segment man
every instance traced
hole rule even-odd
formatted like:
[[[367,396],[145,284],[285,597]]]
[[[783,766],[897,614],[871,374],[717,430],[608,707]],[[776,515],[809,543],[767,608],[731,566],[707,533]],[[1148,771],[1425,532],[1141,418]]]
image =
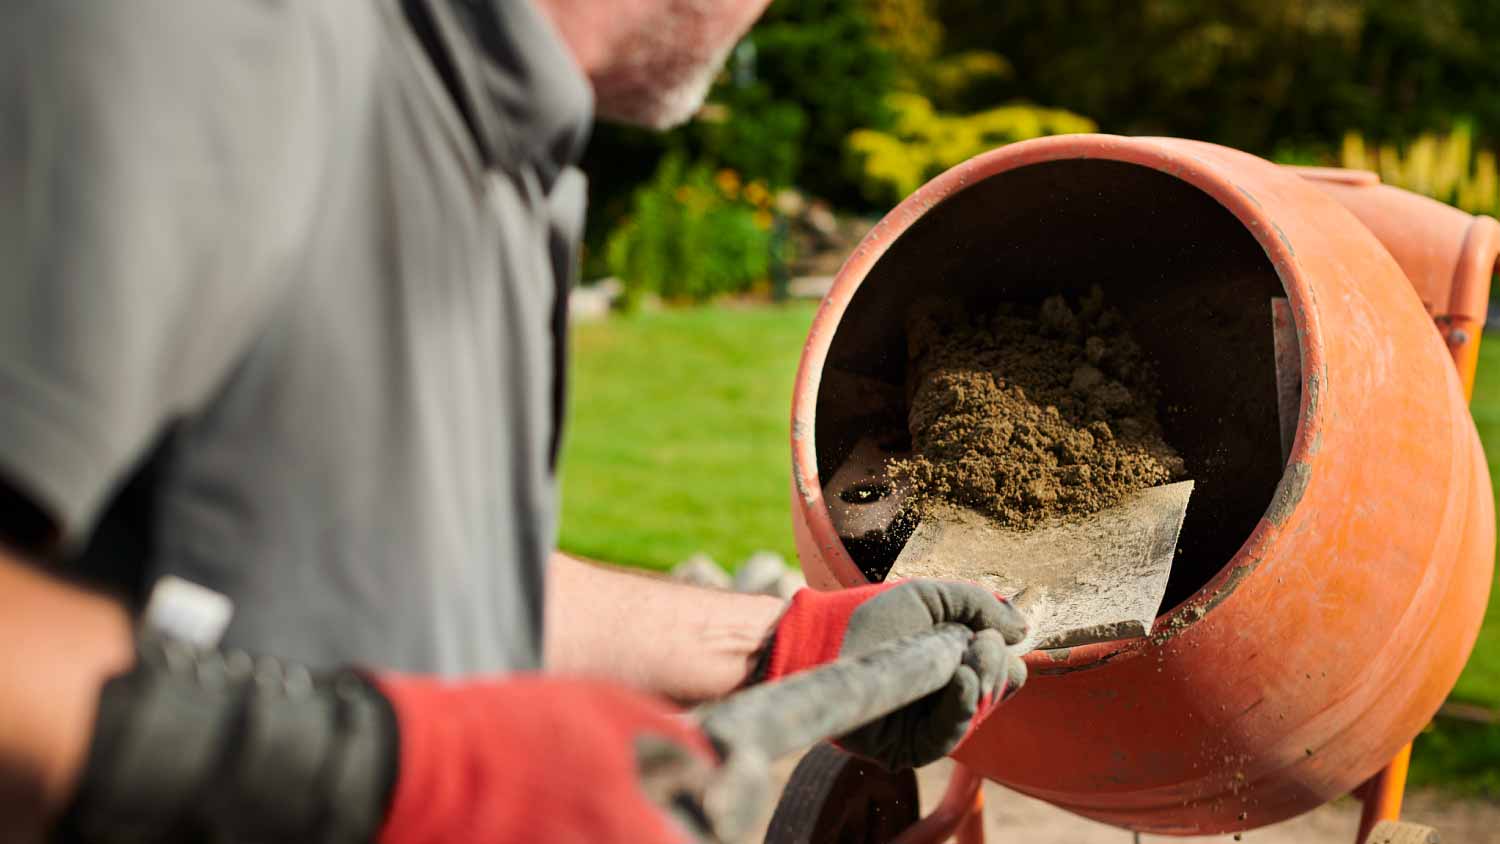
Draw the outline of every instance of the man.
[[[682,833],[642,793],[635,756],[638,738],[668,739],[714,764],[704,738],[654,694],[689,703],[792,673],[950,619],[975,628],[974,645],[949,688],[845,739],[846,746],[892,765],[922,764],[953,749],[979,712],[1025,677],[1010,651],[1025,622],[979,588],[929,582],[775,599],[708,592],[591,567],[553,554],[565,299],[581,224],[583,181],[573,167],[592,115],[663,127],[685,119],[765,0],[203,0],[191,3],[25,0],[7,5],[0,41],[0,827],[5,839],[362,841],[672,840]],[[227,595],[235,608],[220,652],[147,634],[138,614],[151,585],[170,575]]]

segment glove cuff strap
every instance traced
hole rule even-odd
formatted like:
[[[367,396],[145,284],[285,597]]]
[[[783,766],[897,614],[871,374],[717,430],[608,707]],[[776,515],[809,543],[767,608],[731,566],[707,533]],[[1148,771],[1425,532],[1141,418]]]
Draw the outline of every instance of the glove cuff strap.
[[[246,655],[196,649],[176,641],[148,638],[137,642],[138,660],[131,670],[108,681],[101,692],[93,739],[78,789],[57,830],[58,840],[84,842],[307,840],[350,842],[371,840],[379,827],[395,777],[397,741],[394,715],[385,699],[359,674],[348,670],[315,678],[304,667]]]

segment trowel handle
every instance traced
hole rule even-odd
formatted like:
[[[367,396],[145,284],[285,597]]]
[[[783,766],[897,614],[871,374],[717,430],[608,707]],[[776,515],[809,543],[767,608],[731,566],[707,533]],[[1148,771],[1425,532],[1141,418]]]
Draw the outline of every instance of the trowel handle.
[[[752,750],[771,760],[845,734],[889,714],[946,686],[959,666],[974,632],[960,624],[946,623],[924,632],[894,641],[860,656],[844,659],[770,683],[756,686],[695,710],[703,731],[725,751]]]

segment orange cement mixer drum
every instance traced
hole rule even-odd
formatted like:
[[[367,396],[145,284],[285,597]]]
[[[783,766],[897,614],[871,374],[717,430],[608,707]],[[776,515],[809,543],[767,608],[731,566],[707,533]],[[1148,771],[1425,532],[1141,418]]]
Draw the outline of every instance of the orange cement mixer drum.
[[[903,315],[920,296],[1034,298],[1100,284],[1162,370],[1167,432],[1198,482],[1167,602],[1150,638],[1031,655],[1028,688],[989,719],[955,756],[990,779],[1082,815],[1141,831],[1187,834],[1237,831],[1276,822],[1345,794],[1379,769],[1430,720],[1459,675],[1479,630],[1492,578],[1495,539],[1490,478],[1449,349],[1400,263],[1368,227],[1314,180],[1244,153],[1200,142],[1081,135],[1019,143],[972,159],[932,181],[883,218],[848,260],[814,320],[797,376],[792,425],[794,523],[802,566],[811,584],[828,590],[865,583],[878,563],[851,553],[835,534],[820,485],[868,425],[897,422],[894,408],[850,407],[844,385],[860,380],[897,388],[904,372]],[[1300,351],[1301,410],[1289,458],[1283,462],[1276,427],[1269,298],[1288,297]],[[1478,345],[1477,331],[1453,341]]]

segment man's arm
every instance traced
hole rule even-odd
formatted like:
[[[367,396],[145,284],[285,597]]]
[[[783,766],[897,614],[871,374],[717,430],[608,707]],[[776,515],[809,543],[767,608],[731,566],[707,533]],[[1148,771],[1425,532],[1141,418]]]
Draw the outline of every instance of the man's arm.
[[[110,599],[65,584],[37,571],[12,553],[0,548],[0,818],[5,818],[0,840],[37,840],[49,821],[64,808],[83,766],[92,731],[99,691],[107,678],[126,669],[134,659],[129,619],[123,608]]]
[[[549,670],[603,677],[689,702],[722,696],[747,682],[773,681],[954,621],[975,631],[961,665],[944,689],[840,738],[846,748],[896,769],[924,765],[952,751],[995,704],[1019,690],[1026,678],[1026,664],[1010,649],[1026,638],[1025,616],[976,584],[918,579],[826,592],[803,588],[787,605],[773,598],[715,591],[607,569],[555,554],[550,564],[545,647]]]
[[[342,670],[316,676],[299,667],[133,636],[127,612],[113,602],[55,580],[0,550],[0,842],[39,842],[61,822],[65,841],[233,840],[431,842],[562,840],[667,842],[683,837],[640,787],[636,751],[643,736],[676,746],[704,777],[716,760],[699,730],[663,702],[608,684],[535,677],[453,679]]]
[[[696,702],[721,697],[744,683],[756,657],[785,607],[783,601],[769,596],[738,594],[694,587],[660,578],[607,568],[555,553],[551,560],[548,578],[545,632],[545,660],[549,671],[610,679],[686,702]]]

